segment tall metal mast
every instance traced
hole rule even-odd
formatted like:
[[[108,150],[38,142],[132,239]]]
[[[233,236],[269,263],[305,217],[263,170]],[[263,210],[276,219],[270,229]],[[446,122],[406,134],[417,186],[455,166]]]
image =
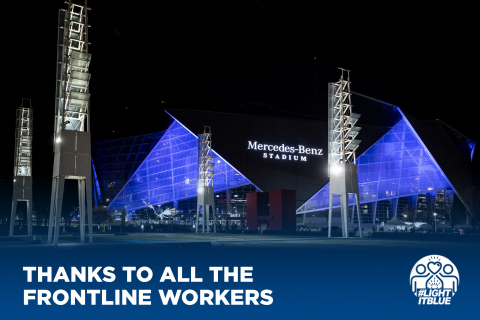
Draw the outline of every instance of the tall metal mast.
[[[10,223],[10,230],[9,235],[13,236],[18,201],[22,201],[26,202],[27,208],[27,232],[30,237],[32,234],[32,150],[33,128],[33,110],[30,99],[22,99],[21,107],[16,110],[15,146],[14,163],[14,179],[11,216]]]
[[[84,243],[85,233],[85,210],[88,210],[89,234],[89,242],[93,243],[92,212],[92,187],[90,130],[89,119],[90,112],[89,97],[90,99],[89,88],[90,75],[89,70],[91,55],[88,51],[89,44],[88,39],[88,13],[87,1],[85,0],[83,5],[76,4],[71,1],[66,1],[67,9],[59,10],[59,22],[57,49],[57,74],[54,131],[54,149],[55,155],[53,175],[48,242],[52,244],[52,231],[55,224],[54,246],[58,244],[65,179],[78,180],[80,217],[80,226],[81,242]]]
[[[332,205],[333,195],[340,195],[341,211],[342,232],[343,238],[348,238],[348,194],[355,194],[356,198],[360,235],[362,238],[361,227],[361,220],[359,208],[359,192],[355,153],[361,141],[355,139],[361,128],[355,125],[361,115],[352,112],[349,70],[339,68],[341,71],[341,76],[339,81],[334,83],[329,83],[329,91],[328,126],[329,130],[328,137],[328,172],[330,179],[329,210],[328,227],[328,236],[331,236]],[[344,79],[344,73],[347,73],[347,80]]]
[[[329,168],[340,163],[355,163],[355,151],[358,147],[361,141],[355,139],[361,128],[354,126],[361,115],[352,112],[352,106],[351,99],[349,70],[339,68],[341,71],[341,76],[339,81],[334,83],[329,83],[329,153],[328,160]],[[344,80],[344,72],[347,72],[347,80]]]
[[[214,233],[216,233],[216,219],[214,207],[214,189],[213,184],[214,170],[213,172],[214,164],[214,158],[212,148],[212,138],[211,129],[208,125],[204,127],[204,132],[198,136],[198,168],[197,191],[197,203],[196,226],[196,232],[198,232],[199,215],[202,213],[202,232],[205,232],[205,226],[207,223],[207,234],[209,231],[208,224],[210,220],[209,216],[211,207],[214,220]]]
[[[55,120],[54,132],[56,136],[63,129],[81,131],[90,131],[85,122],[89,115],[89,98],[88,87],[90,79],[89,67],[92,55],[88,53],[88,36],[87,13],[86,0],[84,6],[79,5],[67,1],[68,9],[59,11],[59,20],[57,62],[57,76]]]

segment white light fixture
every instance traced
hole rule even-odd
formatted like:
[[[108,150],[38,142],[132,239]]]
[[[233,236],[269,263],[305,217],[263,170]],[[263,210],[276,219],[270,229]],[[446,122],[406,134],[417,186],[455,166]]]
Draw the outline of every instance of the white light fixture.
[[[60,143],[61,142],[61,138],[59,137],[57,137],[55,141],[57,142],[55,143]]]
[[[339,175],[342,170],[342,167],[339,165],[335,165],[331,166],[331,170],[330,168],[332,174],[335,175]]]

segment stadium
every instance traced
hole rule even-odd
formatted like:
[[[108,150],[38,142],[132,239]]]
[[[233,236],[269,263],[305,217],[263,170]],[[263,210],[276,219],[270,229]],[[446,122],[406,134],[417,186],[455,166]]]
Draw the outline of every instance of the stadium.
[[[95,205],[104,205],[117,213],[125,208],[130,219],[139,210],[150,204],[162,210],[169,208],[180,214],[175,219],[190,219],[196,211],[197,183],[197,138],[206,126],[211,126],[215,165],[214,169],[215,213],[223,217],[237,217],[246,215],[246,194],[252,192],[267,192],[278,189],[296,190],[297,225],[326,225],[327,219],[329,190],[328,165],[328,126],[326,101],[317,100],[300,106],[272,106],[257,104],[246,104],[228,113],[177,109],[165,109],[166,114],[171,118],[171,125],[165,131],[92,143]],[[365,226],[386,222],[396,216],[403,221],[430,221],[433,214],[446,223],[451,213],[446,204],[455,205],[456,211],[463,212],[463,222],[467,219],[469,207],[469,190],[471,186],[471,163],[476,143],[441,120],[417,120],[398,107],[354,92],[352,98],[355,112],[361,114],[358,124],[361,128],[358,138],[361,142],[356,152],[360,195],[360,216]],[[333,197],[334,213],[331,224],[340,224],[339,198]],[[352,223],[357,223],[358,216],[353,197],[349,201]]]

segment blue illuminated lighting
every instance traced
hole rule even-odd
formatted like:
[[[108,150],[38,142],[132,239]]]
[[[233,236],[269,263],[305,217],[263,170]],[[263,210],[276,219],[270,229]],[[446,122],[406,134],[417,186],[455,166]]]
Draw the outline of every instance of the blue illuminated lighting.
[[[94,163],[92,157],[93,180],[94,195],[95,205],[96,206],[98,206],[98,202],[101,201],[101,192],[100,188],[96,171]]]
[[[470,150],[471,156],[471,161],[473,161],[473,157],[476,144],[475,142],[469,139],[467,141],[468,146]]]
[[[247,180],[246,177],[241,174],[240,173],[237,169],[217,153],[213,150],[215,158],[215,159],[218,164],[221,160],[227,165],[233,169],[236,172],[235,175],[240,175]],[[165,111],[172,119],[180,124],[183,128],[189,132],[198,140],[198,136],[196,135],[173,116],[167,111],[165,109]],[[251,182],[249,183],[254,186],[259,192],[263,192],[260,188]],[[219,189],[214,185],[215,192],[220,191],[222,191]],[[215,169],[217,166],[216,164]],[[216,170],[215,173],[216,175]]]
[[[403,118],[379,140],[360,156],[357,159],[357,167],[360,197],[360,202],[364,203],[390,199],[431,192],[434,190],[453,189],[452,185],[401,111],[398,108]],[[329,209],[329,184],[327,184],[298,209],[296,213],[303,213]],[[334,196],[332,206],[337,207],[341,206],[339,196]],[[349,205],[355,204],[354,196],[349,195]]]
[[[106,199],[113,199],[136,171],[143,162],[150,152],[157,144],[165,132],[165,131],[160,132],[111,140],[95,142],[92,147],[92,157],[95,165],[94,167],[97,178],[98,192],[94,193],[98,198],[99,204],[105,203]]]
[[[179,200],[197,197],[197,179],[198,161],[197,136],[175,119],[163,136],[124,186],[118,193],[109,206],[111,210],[120,209],[126,206],[129,211],[145,207],[143,200],[154,205],[160,205]],[[215,165],[214,170],[214,190],[218,192],[237,187],[252,184],[246,177],[242,175],[231,165],[213,151]]]

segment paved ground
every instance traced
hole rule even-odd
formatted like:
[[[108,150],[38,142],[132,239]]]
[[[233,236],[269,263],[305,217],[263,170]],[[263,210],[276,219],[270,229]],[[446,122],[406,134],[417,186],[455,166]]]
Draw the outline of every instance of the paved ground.
[[[441,241],[422,241],[406,239],[396,240],[364,238],[351,238],[347,239],[337,238],[313,237],[277,236],[244,235],[242,234],[218,234],[166,233],[162,234],[150,233],[135,233],[122,236],[110,234],[94,234],[94,245],[104,245],[153,244],[169,246],[201,246],[216,247],[220,246],[231,247],[328,247],[334,246],[345,247],[411,247],[434,248],[454,248],[460,246],[463,248],[480,249],[480,242],[463,242],[460,244],[456,242]],[[46,236],[42,236],[42,244],[31,244],[31,238],[24,236],[17,236],[13,237],[0,237],[0,247],[37,246],[49,246],[46,242]],[[65,235],[60,237],[60,246],[70,246],[80,245],[80,236]]]

